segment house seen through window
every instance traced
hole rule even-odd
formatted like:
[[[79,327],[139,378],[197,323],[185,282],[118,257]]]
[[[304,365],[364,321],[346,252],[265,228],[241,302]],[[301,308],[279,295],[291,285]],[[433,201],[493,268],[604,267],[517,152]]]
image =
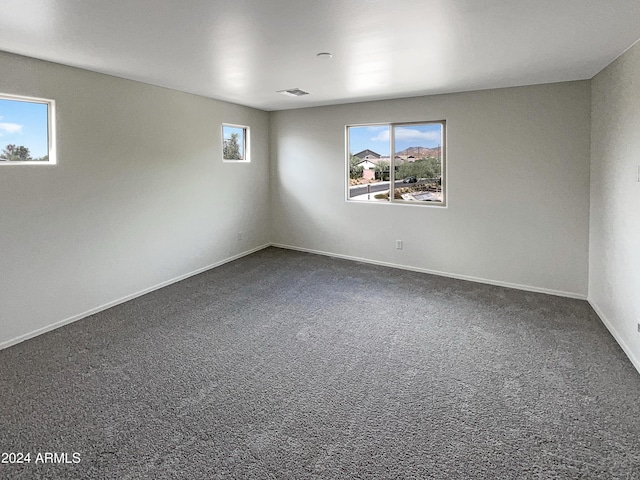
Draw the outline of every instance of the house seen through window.
[[[445,157],[444,153],[445,137],[445,121],[431,122],[365,125],[347,126],[348,193],[346,199],[356,201],[413,203],[418,204],[445,205]]]

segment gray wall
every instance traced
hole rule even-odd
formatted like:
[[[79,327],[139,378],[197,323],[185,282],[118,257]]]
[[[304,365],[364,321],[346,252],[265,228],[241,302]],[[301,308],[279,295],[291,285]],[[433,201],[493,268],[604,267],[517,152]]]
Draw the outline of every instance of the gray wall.
[[[271,119],[272,241],[278,244],[420,269],[565,295],[586,298],[588,267],[590,124],[590,82],[575,82],[285,111],[273,113]],[[447,120],[448,174],[448,208],[345,202],[345,125],[378,122],[437,120]],[[404,240],[404,250],[395,250],[395,239]]]
[[[269,116],[266,112],[81,70],[0,52],[0,92],[55,99],[57,112],[58,165],[52,166],[0,166],[0,348],[59,323],[78,318],[96,309],[268,243],[268,168]],[[251,164],[222,164],[220,126],[223,121],[251,126],[252,158]],[[238,242],[238,232],[243,232],[243,239]]]
[[[637,330],[637,325],[640,321],[640,183],[636,181],[640,162],[640,44],[636,44],[592,80],[591,200],[589,300],[640,371],[640,334]]]

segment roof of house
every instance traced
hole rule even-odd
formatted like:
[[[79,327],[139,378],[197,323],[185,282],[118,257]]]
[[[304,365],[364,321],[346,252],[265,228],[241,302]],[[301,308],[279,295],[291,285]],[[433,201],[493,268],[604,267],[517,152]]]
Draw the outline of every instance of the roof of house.
[[[379,158],[381,157],[381,155],[369,149],[366,149],[362,151],[355,154],[354,155],[354,156],[359,158],[364,159],[368,157]]]

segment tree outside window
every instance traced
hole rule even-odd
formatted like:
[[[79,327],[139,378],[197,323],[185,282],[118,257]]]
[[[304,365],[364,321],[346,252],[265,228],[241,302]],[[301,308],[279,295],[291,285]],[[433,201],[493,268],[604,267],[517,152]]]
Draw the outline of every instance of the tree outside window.
[[[223,155],[223,161],[242,162],[249,162],[248,149],[248,145],[249,127],[235,125],[223,124],[222,129]]]

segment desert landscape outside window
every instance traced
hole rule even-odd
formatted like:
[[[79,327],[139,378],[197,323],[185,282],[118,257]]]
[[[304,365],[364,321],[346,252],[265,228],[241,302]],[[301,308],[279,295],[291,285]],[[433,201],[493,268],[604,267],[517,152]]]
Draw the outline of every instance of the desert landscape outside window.
[[[411,203],[444,206],[446,197],[445,193],[445,121],[424,121],[426,122],[356,125],[347,127],[347,199],[354,201]]]

